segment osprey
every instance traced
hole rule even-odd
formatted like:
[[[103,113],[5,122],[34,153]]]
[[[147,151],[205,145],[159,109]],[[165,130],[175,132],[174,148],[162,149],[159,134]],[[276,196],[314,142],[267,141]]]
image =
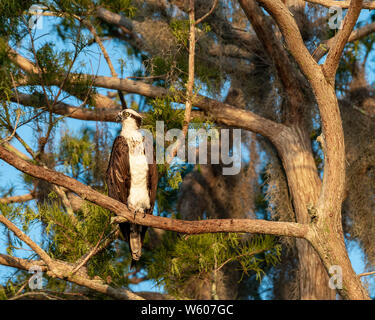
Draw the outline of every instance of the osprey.
[[[135,111],[131,109],[125,109],[116,116],[116,121],[121,121],[122,125],[122,129],[120,134],[115,140],[112,149],[106,176],[109,196],[127,205],[129,209],[136,215],[137,213],[146,214],[152,214],[156,196],[157,184],[157,170],[155,161],[149,165],[147,162],[142,134],[139,130],[143,118]],[[132,267],[140,259],[142,252],[142,246],[147,227],[131,223],[120,223],[119,226],[124,239],[128,242],[132,257]]]

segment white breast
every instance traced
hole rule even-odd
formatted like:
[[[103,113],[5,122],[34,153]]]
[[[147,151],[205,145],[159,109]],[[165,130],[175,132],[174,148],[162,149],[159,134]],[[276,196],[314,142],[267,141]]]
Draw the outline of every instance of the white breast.
[[[148,165],[144,150],[143,139],[142,135],[138,131],[134,130],[128,130],[122,135],[126,138],[129,148],[129,158],[130,172],[131,178],[130,189],[128,199],[128,205],[129,209],[139,212],[143,212],[150,208],[150,201],[147,183],[148,169]]]

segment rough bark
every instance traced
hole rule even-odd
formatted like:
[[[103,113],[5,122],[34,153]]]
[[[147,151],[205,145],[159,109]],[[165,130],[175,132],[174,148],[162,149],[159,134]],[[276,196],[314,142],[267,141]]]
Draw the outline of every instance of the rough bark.
[[[317,174],[317,170],[312,153],[310,142],[298,127],[288,128],[282,136],[283,143],[277,144],[280,146],[278,150],[285,172],[287,178],[290,195],[293,203],[296,221],[300,223],[307,224],[311,223],[311,217],[308,212],[307,207],[316,203],[318,199],[321,186],[321,181]],[[329,278],[327,272],[318,255],[308,242],[303,239],[297,239],[296,243],[298,252],[299,266],[298,274],[299,276],[299,297],[304,300],[325,299],[335,299],[336,291],[329,288],[328,284]]]
[[[126,221],[142,225],[188,234],[195,234],[217,232],[243,232],[280,235],[304,238],[308,230],[307,226],[289,222],[275,222],[263,220],[237,219],[215,219],[199,221],[186,221],[149,215],[135,215],[122,203],[99,192],[80,182],[61,173],[33,164],[18,157],[14,154],[0,146],[0,158],[21,171],[34,177],[65,188],[77,194],[82,198],[109,210],[120,216],[113,221],[118,223]]]
[[[306,126],[303,120],[308,98],[303,93],[299,76],[299,72],[291,61],[287,52],[276,37],[270,24],[254,0],[247,1],[239,0],[241,5],[257,35],[274,64],[289,101],[284,105],[286,116],[286,124],[291,126],[284,130],[280,137],[280,142],[275,144],[283,165],[288,182],[289,191],[292,199],[297,222],[304,223],[309,223],[309,216],[306,205],[315,203],[318,199],[321,183],[318,177]],[[328,287],[328,275],[319,257],[305,240],[296,240],[299,262],[299,299],[331,299],[335,298],[335,292]],[[285,2],[286,6],[294,13],[296,22],[300,25],[303,20],[303,9],[305,5],[304,1],[293,0]]]
[[[322,187],[314,209],[317,221],[312,229],[316,232],[316,237],[312,236],[309,239],[323,261],[327,271],[330,267],[340,262],[345,276],[343,278],[344,288],[339,291],[342,296],[346,298],[350,296],[355,299],[368,299],[368,295],[352,268],[346,249],[342,230],[341,209],[344,194],[345,182],[345,150],[343,130],[338,103],[333,84],[334,76],[345,44],[348,40],[362,7],[362,0],[352,0],[347,14],[344,19],[343,28],[339,32],[335,45],[330,51],[322,68],[315,62],[305,46],[297,25],[287,8],[281,1],[258,0],[275,19],[284,37],[289,49],[311,86],[319,108],[322,126],[322,146],[325,157],[324,174]],[[324,236],[325,231],[332,235]],[[335,256],[332,251],[336,252]]]

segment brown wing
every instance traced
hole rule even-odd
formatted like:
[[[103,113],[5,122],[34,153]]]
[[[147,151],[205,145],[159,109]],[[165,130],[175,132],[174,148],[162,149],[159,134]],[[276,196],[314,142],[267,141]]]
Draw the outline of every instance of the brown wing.
[[[108,195],[113,198],[126,204],[128,198],[130,187],[130,170],[128,152],[128,146],[125,138],[119,135],[115,140],[113,145],[111,154],[106,174],[106,179],[108,190]]]
[[[145,213],[149,214],[152,214],[156,198],[158,181],[158,177],[156,161],[155,153],[154,152],[153,163],[149,164],[148,167],[148,185],[150,201],[150,209]],[[141,234],[141,238],[142,244],[148,227],[144,226],[142,228]]]
[[[154,156],[153,163],[148,165],[148,185],[150,201],[150,209],[148,213],[148,214],[152,214],[156,198],[158,181],[158,175],[156,161]]]
[[[108,190],[108,196],[109,196],[127,205],[127,201],[130,189],[130,170],[128,152],[128,146],[125,138],[119,135],[114,141],[110,158],[106,174],[106,179]],[[126,241],[129,241],[130,226],[129,223],[122,223],[118,225]]]

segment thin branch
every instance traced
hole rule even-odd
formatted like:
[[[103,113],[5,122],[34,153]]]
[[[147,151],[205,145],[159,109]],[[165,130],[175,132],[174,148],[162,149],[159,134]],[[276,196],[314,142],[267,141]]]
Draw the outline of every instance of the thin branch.
[[[9,220],[4,216],[0,214],[0,222],[2,223],[9,229],[21,240],[27,244],[30,248],[34,250],[47,265],[47,266],[51,268],[52,264],[52,258],[41,248],[16,226]]]
[[[4,198],[0,198],[0,204],[8,204],[15,203],[24,202],[32,200],[36,198],[36,193],[34,192],[32,192],[27,194],[16,196],[8,197]]]
[[[203,20],[207,18],[215,9],[218,3],[218,0],[214,0],[214,5],[213,3],[212,7],[209,12],[208,12],[203,16],[196,21],[195,24],[196,25],[200,24],[199,23],[203,22]]]
[[[92,256],[96,253],[99,246],[103,237],[104,233],[104,230],[101,234],[101,235],[95,246],[85,258],[75,267],[71,273],[71,277],[72,276],[82,267],[87,263]]]
[[[373,272],[369,272],[358,274],[358,277],[362,277],[375,274],[375,271],[371,271]]]
[[[191,117],[192,106],[193,102],[193,94],[195,71],[194,65],[195,63],[195,24],[195,15],[194,0],[189,0],[189,47],[188,70],[188,81],[186,86],[187,90],[186,94],[187,94],[185,105],[185,109],[184,116],[182,132],[183,137],[186,137]],[[182,143],[184,143],[185,138],[184,140],[179,139],[176,144],[173,150],[171,150],[171,154],[167,155],[167,160],[165,161],[169,164],[176,155]]]
[[[62,188],[58,186],[54,185],[52,185],[53,189],[60,198],[65,208],[67,213],[71,219],[73,224],[77,224],[78,222],[77,218],[76,217],[72,208],[72,206],[66,194]]]
[[[192,106],[193,93],[194,83],[195,69],[194,67],[195,61],[195,11],[194,4],[195,0],[189,0],[189,23],[190,27],[189,36],[189,51],[188,72],[187,95],[185,106],[185,111],[183,127],[183,134],[186,135],[190,121],[190,118]]]
[[[116,72],[108,53],[106,49],[96,31],[96,30],[92,24],[87,20],[83,19],[82,21],[84,25],[88,28],[94,37],[94,38],[96,42],[99,46],[107,63],[111,73],[112,77],[117,78],[118,78],[118,74]],[[122,109],[126,109],[127,108],[125,99],[123,94],[122,91],[118,90],[118,94],[121,102],[122,108]]]
[[[30,276],[26,281],[25,280],[23,284],[20,288],[10,300],[14,299],[15,297],[19,296],[19,295],[24,289],[28,284]]]
[[[1,140],[0,143],[1,145],[10,141],[16,134],[17,127],[20,119],[21,113],[21,112],[18,108],[17,112],[17,116],[15,125],[10,135],[7,137]]]
[[[323,72],[331,84],[333,84],[337,68],[344,48],[352,32],[362,8],[363,0],[352,0],[348,11],[344,19],[342,29],[340,30],[335,38],[335,41],[329,51],[325,62],[323,65]]]
[[[93,35],[96,42],[100,48],[105,59],[107,63],[110,70],[112,76],[116,78],[118,77],[118,75],[115,70],[108,53],[106,49],[96,31],[96,30],[92,24],[87,20],[83,19],[82,22],[89,30],[92,34]]]
[[[46,301],[47,300],[65,300],[63,299],[46,293],[42,291],[38,291],[34,292],[27,292],[23,294],[19,295],[15,295],[14,297],[9,298],[9,300],[17,300],[25,298],[25,297],[30,298],[34,298],[40,300],[40,297],[44,297]]]
[[[325,56],[336,41],[338,35],[335,35],[335,36],[319,44],[319,45],[314,51],[312,55],[314,57],[315,61],[319,62],[321,58]],[[352,32],[348,40],[348,42],[353,42],[363,38],[374,32],[375,32],[375,22],[372,22],[362,27],[352,31]]]
[[[141,296],[132,292],[132,291],[120,288],[114,288],[104,283],[102,280],[98,279],[92,280],[86,273],[81,270],[73,276],[70,275],[74,267],[69,263],[58,260],[51,260],[51,268],[44,263],[44,261],[38,260],[30,260],[18,258],[2,254],[0,254],[0,265],[3,265],[28,271],[32,267],[36,266],[36,265],[41,267],[42,271],[47,273],[47,275],[51,277],[69,281],[114,298],[122,300],[144,300]]]

